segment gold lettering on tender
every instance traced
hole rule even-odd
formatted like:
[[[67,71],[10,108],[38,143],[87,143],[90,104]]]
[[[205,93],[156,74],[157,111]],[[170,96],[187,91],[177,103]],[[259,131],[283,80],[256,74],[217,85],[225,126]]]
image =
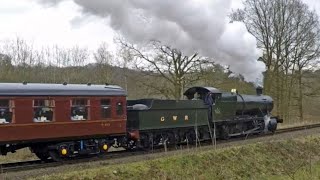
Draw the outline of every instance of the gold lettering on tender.
[[[162,117],[161,116],[160,121],[164,122],[162,121],[165,121],[165,119],[166,118]]]
[[[185,119],[184,117],[185,121],[189,120],[189,119],[188,115],[185,115]]]
[[[173,120],[176,121],[177,120],[177,116],[173,116]]]

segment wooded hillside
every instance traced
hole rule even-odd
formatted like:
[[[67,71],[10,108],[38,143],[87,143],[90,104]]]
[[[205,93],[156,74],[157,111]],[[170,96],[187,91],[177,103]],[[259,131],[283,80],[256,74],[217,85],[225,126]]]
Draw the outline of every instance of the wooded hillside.
[[[39,48],[35,48],[31,43],[19,38],[0,44],[0,82],[14,82],[69,83],[91,83],[102,84],[106,83],[119,85],[128,90],[128,99],[144,98],[181,99],[186,88],[197,85],[202,86],[212,86],[227,91],[236,88],[241,93],[255,94],[255,83],[245,82],[242,76],[235,75],[226,67],[216,64],[214,57],[205,57],[197,52],[189,54],[157,40],[153,40],[143,45],[130,44],[126,39],[120,37],[114,40],[117,45],[117,52],[110,51],[106,42],[100,44],[99,48],[92,52],[85,48],[78,47],[66,48],[56,46]],[[320,27],[318,15],[300,0],[245,0],[243,9],[235,10],[230,15],[231,23],[238,21],[244,22],[248,30],[256,39],[258,48],[262,51],[262,56],[256,61],[262,61],[266,66],[263,79],[264,93],[273,97],[275,103],[274,114],[284,118],[286,123],[296,123],[306,121],[318,121],[320,114],[318,107],[320,103],[320,72],[319,68],[320,48]]]

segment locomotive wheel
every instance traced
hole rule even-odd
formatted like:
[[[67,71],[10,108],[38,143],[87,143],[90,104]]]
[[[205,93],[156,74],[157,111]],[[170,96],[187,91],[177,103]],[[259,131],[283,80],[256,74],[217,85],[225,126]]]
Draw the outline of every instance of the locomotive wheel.
[[[194,144],[196,140],[196,133],[192,130],[186,133],[186,137],[188,142],[188,144]]]
[[[221,138],[225,140],[226,140],[230,138],[229,133],[230,131],[228,126],[227,125],[223,125],[221,128]]]
[[[171,132],[169,132],[167,138],[168,136],[169,145],[171,145],[175,146],[176,144],[176,138],[175,133]]]
[[[148,135],[146,134],[145,134],[141,136],[140,143],[143,149],[146,150],[150,150],[151,148],[151,143],[153,142],[150,142],[150,139]]]

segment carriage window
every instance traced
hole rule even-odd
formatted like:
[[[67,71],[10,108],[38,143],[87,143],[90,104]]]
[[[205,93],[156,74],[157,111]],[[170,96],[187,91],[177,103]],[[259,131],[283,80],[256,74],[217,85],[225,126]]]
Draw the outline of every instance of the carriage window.
[[[45,99],[35,99],[33,102],[33,106],[34,114],[33,121],[36,122],[49,122],[53,121],[53,114],[54,102],[53,100]]]
[[[117,104],[117,108],[116,109],[117,115],[123,115],[123,106],[122,102],[118,102]]]
[[[71,120],[87,120],[88,118],[88,100],[86,99],[74,99],[72,100],[71,115]]]
[[[110,100],[108,99],[102,99],[101,102],[101,117],[104,118],[110,118],[111,116],[111,107]]]
[[[13,105],[11,100],[5,99],[1,99],[0,102],[0,124],[4,124],[11,123],[12,121],[12,109]]]

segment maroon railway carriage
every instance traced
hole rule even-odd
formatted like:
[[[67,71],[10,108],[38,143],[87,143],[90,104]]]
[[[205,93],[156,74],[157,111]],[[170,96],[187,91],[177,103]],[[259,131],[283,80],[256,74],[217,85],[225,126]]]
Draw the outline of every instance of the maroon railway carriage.
[[[28,147],[42,160],[46,160],[51,158],[55,160],[60,160],[66,157],[72,157],[84,154],[97,154],[106,152],[111,145],[119,145],[125,141],[126,129],[126,93],[121,87],[108,85],[74,84],[65,84],[11,83],[0,83],[0,150],[2,155],[5,155],[9,152],[14,152],[18,149]]]

